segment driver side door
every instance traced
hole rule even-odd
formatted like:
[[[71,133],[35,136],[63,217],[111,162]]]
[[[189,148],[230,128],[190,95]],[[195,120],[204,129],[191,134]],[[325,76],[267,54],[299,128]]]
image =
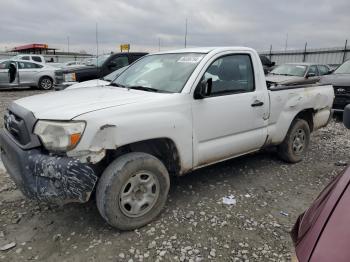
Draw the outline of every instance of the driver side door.
[[[17,62],[7,60],[0,63],[0,87],[4,87],[7,88],[13,86],[17,86],[19,81],[18,76],[18,66]],[[11,71],[13,75],[13,79],[11,79],[10,72]],[[10,70],[10,66],[11,68],[13,70]]]
[[[194,167],[202,166],[260,149],[263,145],[267,137],[267,124],[266,115],[268,111],[269,103],[266,90],[261,86],[256,86],[252,60],[250,54],[230,54],[217,57],[206,70],[202,78],[201,82],[211,79],[212,84],[211,89],[211,94],[203,99],[194,99],[192,107],[193,121],[193,137],[194,159]]]
[[[10,61],[4,61],[0,63],[0,86],[4,86],[4,87],[9,85],[10,78],[9,75],[9,67]]]

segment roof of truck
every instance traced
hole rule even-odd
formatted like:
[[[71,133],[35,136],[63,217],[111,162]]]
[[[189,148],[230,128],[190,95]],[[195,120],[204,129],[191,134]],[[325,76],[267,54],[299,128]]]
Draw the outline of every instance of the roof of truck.
[[[233,47],[227,46],[229,47],[201,47],[189,48],[174,50],[170,50],[161,52],[157,52],[156,54],[175,53],[208,53],[214,51],[218,52],[229,51],[252,51],[253,49],[247,47],[231,46]]]

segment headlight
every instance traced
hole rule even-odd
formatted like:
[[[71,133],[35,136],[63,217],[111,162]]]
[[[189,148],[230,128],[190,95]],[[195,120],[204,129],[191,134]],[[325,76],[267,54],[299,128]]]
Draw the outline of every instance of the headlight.
[[[67,82],[75,82],[76,80],[76,73],[67,73],[69,74],[65,74],[64,77],[64,81]]]
[[[79,142],[85,128],[85,122],[77,121],[67,122],[53,121],[49,121],[39,120],[35,126],[34,133],[39,136],[45,148],[50,151],[68,151],[74,148]]]

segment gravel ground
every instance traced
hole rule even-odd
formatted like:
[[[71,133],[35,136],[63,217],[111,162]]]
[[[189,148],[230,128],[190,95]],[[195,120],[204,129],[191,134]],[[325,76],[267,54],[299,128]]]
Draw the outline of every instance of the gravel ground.
[[[348,162],[348,154],[350,147],[350,131],[346,130],[340,122],[333,121],[326,127],[312,134],[310,149],[305,160],[298,164],[290,165],[279,160],[272,149],[231,160],[202,169],[180,178],[173,178],[169,199],[164,211],[156,221],[138,230],[123,233],[108,226],[100,216],[93,199],[87,204],[72,204],[61,207],[53,206],[25,199],[12,182],[0,164],[0,246],[11,243],[17,245],[6,251],[0,251],[0,261],[192,261],[290,261],[292,247],[289,232],[298,215],[306,209],[326,184],[345,167],[337,165]],[[4,110],[13,99],[34,94],[39,91],[11,91],[0,92],[1,119]],[[231,206],[222,204],[222,198],[231,195],[235,196],[236,204]]]

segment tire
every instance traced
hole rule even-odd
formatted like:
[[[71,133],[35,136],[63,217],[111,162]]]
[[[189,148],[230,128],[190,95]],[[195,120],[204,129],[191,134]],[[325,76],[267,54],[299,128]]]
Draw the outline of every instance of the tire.
[[[39,89],[46,90],[51,90],[53,87],[53,81],[50,77],[44,76],[45,77],[41,77],[38,84]]]
[[[122,156],[113,161],[105,170],[102,175],[97,186],[96,195],[96,201],[98,209],[102,217],[112,226],[121,230],[132,230],[143,226],[149,223],[159,215],[166,202],[170,186],[170,179],[167,169],[161,161],[152,155],[144,153],[137,152],[135,153],[129,153]]]
[[[310,129],[308,124],[305,120],[299,119],[295,119],[292,123],[284,140],[278,147],[278,151],[280,158],[289,163],[296,163],[302,160],[308,147],[310,139]]]

